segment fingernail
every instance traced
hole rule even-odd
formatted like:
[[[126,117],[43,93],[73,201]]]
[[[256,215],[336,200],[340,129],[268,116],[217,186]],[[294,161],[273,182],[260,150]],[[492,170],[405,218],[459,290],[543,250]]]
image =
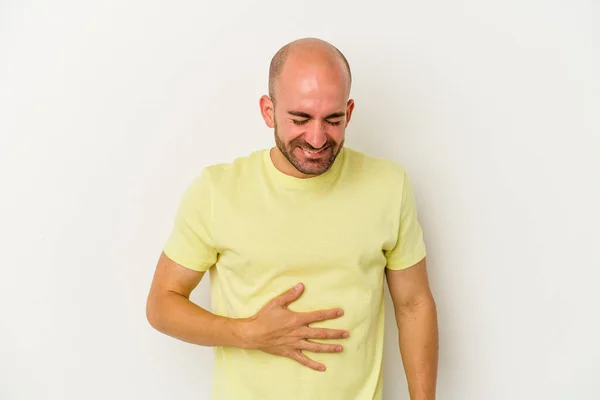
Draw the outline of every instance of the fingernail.
[[[294,286],[295,291],[296,290],[300,290],[302,288],[302,284],[300,283],[298,283],[298,284]]]
[[[321,371],[325,371],[325,367],[324,366],[320,366],[319,369]]]
[[[344,332],[342,336],[345,338],[346,338],[350,335],[349,334],[348,332]]]
[[[342,346],[338,346],[336,349],[337,352],[341,352],[342,350]]]
[[[343,311],[341,310],[340,309],[337,313],[338,316],[342,316],[343,315]]]

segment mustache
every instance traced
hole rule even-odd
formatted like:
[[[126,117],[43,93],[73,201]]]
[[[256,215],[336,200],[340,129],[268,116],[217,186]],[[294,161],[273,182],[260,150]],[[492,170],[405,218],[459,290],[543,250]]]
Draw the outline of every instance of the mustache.
[[[307,142],[301,139],[296,139],[291,141],[290,144],[293,147],[300,147],[301,149],[315,152],[318,151],[323,150],[329,147],[333,147],[337,144],[332,140],[328,138],[326,142],[320,148],[316,148],[311,145]]]

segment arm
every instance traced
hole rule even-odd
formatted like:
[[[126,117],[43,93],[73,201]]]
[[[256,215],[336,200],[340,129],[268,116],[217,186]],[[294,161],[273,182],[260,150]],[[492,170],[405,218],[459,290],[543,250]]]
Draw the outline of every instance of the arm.
[[[159,258],[148,297],[146,308],[147,319],[152,327],[165,334],[190,343],[206,346],[227,346],[244,347],[245,343],[240,328],[241,321],[218,316],[198,306],[189,300],[189,296],[199,283],[204,275],[204,272],[195,271],[181,266],[168,258],[164,252]]]
[[[435,400],[438,360],[438,333],[436,304],[430,290],[426,268],[426,261],[424,257],[420,262],[411,267],[401,270],[392,270],[386,269],[387,280],[393,302],[395,314],[399,332],[399,343],[401,355],[407,379],[411,400]]]
[[[147,318],[152,327],[165,334],[190,343],[206,346],[225,346],[260,350],[270,354],[288,357],[307,367],[322,371],[325,366],[310,359],[301,352],[305,351],[335,353],[341,351],[342,345],[316,343],[308,339],[339,339],[347,337],[347,331],[343,330],[308,327],[311,323],[340,317],[343,313],[341,309],[323,310],[301,313],[289,310],[288,305],[299,298],[305,287],[300,284],[275,297],[254,315],[248,318],[234,319],[216,315],[198,306],[189,300],[190,294],[202,279],[204,273],[186,268],[170,260],[163,251],[159,259],[147,301],[146,312]]]

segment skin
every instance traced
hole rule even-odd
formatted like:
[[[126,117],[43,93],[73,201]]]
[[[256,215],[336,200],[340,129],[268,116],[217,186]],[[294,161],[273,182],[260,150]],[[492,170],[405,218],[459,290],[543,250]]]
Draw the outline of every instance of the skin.
[[[275,94],[276,99],[272,99],[265,95],[260,98],[260,108],[262,116],[267,126],[274,129],[276,146],[271,152],[271,157],[276,168],[289,175],[300,178],[309,178],[323,173],[328,170],[343,147],[346,127],[350,121],[354,106],[354,99],[349,99],[350,81],[347,70],[339,56],[329,44],[312,39],[294,41],[290,46],[290,51],[276,85]]]
[[[247,349],[260,350],[273,355],[287,357],[317,371],[325,371],[325,366],[310,359],[304,352],[322,352],[335,353],[343,350],[342,340],[351,333],[346,331],[310,327],[310,323],[337,318],[344,313],[341,309],[321,310],[305,313],[292,312],[287,306],[300,297],[304,289],[302,284],[276,296],[256,314],[250,318],[233,319],[215,315],[191,302],[188,298],[205,274],[191,270],[175,263],[162,253],[158,261],[147,301],[146,313],[149,323],[160,332],[190,343],[206,346],[231,346]],[[262,96],[259,103],[262,116],[267,125],[275,130],[275,146],[271,151],[272,162],[281,172],[302,179],[309,179],[327,171],[343,147],[346,128],[352,116],[354,101],[349,99],[350,79],[343,63],[330,44],[314,39],[304,39],[292,43],[281,74],[278,78],[273,98]],[[437,310],[429,285],[425,258],[413,266],[401,271],[386,270],[386,276],[392,299],[399,333],[399,346],[412,400],[435,400],[438,358],[438,341]],[[311,339],[338,339],[336,344],[314,343]]]
[[[325,371],[325,366],[306,357],[301,351],[336,353],[342,350],[341,344],[323,344],[311,342],[308,339],[342,339],[349,336],[349,332],[343,330],[308,327],[314,322],[338,318],[344,313],[341,309],[322,310],[306,313],[293,312],[286,307],[300,297],[305,287],[300,283],[298,290],[294,287],[275,297],[251,318],[233,319],[216,315],[190,301],[189,296],[204,276],[204,272],[193,271],[176,263],[161,252],[156,268],[147,301],[146,312],[147,318],[152,327],[165,334],[189,343],[205,346],[230,346],[246,349],[260,350],[275,355],[287,357],[317,371]]]
[[[386,277],[391,297],[393,302],[399,337],[399,345],[408,385],[411,400],[435,400],[438,365],[439,342],[436,304],[430,289],[425,258],[410,268],[398,271],[386,269]]]

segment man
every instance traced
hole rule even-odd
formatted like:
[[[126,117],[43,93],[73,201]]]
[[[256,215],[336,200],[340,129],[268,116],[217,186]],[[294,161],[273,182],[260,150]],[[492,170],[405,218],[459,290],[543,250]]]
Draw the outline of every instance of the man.
[[[215,348],[213,400],[292,400],[296,399],[355,400],[382,399],[382,357],[384,326],[384,275],[389,285],[399,330],[399,342],[411,399],[435,399],[438,347],[436,306],[428,284],[424,245],[410,181],[401,165],[344,147],[345,131],[355,106],[350,96],[351,75],[347,60],[332,44],[310,37],[287,44],[274,57],[270,65],[269,95],[259,99],[262,116],[269,128],[274,128],[276,147],[256,152],[227,164],[212,165],[203,170],[182,196],[172,233],[158,262],[147,305],[147,319],[155,329],[183,341]],[[210,271],[213,313],[190,302],[188,297],[206,271]]]

